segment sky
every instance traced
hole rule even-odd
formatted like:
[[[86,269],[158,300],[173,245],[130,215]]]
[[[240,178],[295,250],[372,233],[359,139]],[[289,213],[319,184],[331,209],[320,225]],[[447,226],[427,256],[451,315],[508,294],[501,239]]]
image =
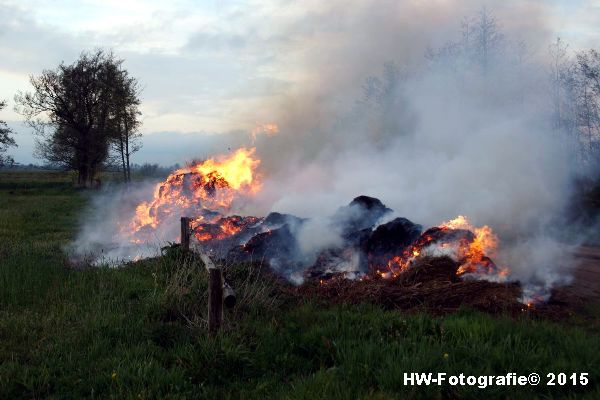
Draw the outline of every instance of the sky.
[[[306,93],[313,93],[312,99],[325,107],[338,107],[352,99],[360,89],[360,80],[380,70],[381,63],[390,60],[408,62],[422,56],[426,47],[438,45],[459,30],[461,16],[471,14],[483,6],[489,7],[505,25],[529,38],[532,55],[544,54],[551,39],[560,35],[573,50],[599,47],[600,1],[586,0],[565,1],[517,0],[503,2],[431,0],[382,1],[260,1],[208,0],[204,1],[100,0],[12,1],[0,0],[0,97],[9,103],[0,113],[0,119],[7,121],[16,133],[18,148],[8,151],[20,163],[41,163],[32,156],[34,137],[32,131],[13,110],[15,93],[30,90],[28,77],[56,67],[60,62],[73,63],[81,52],[101,48],[113,50],[117,56],[125,60],[125,67],[143,86],[142,103],[144,146],[134,158],[135,163],[153,162],[168,165],[226,150],[231,138],[242,144],[251,144],[250,132],[258,126],[273,123],[286,130],[281,108],[303,111]],[[378,24],[378,19],[399,14],[397,25]],[[414,25],[431,26],[415,37]],[[320,118],[313,112],[305,118]],[[527,34],[535,27],[536,35]]]

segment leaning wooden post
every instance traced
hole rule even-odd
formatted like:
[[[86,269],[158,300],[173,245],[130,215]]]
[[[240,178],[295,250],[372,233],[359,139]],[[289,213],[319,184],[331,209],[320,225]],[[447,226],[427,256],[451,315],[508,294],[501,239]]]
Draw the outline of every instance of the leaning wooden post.
[[[224,304],[226,308],[230,309],[234,307],[236,302],[236,297],[235,292],[231,286],[224,280],[223,281],[223,304]]]
[[[209,280],[209,295],[208,314],[209,331],[212,335],[216,334],[221,327],[223,315],[223,280],[221,270],[217,268],[208,268]]]
[[[186,217],[181,217],[181,244],[182,248],[186,251],[190,249],[190,218]]]

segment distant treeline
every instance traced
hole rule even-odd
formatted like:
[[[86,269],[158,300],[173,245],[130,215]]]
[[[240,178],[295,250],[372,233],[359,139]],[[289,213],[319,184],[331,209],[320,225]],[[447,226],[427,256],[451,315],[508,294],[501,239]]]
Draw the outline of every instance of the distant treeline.
[[[145,163],[141,164],[131,164],[130,169],[133,177],[146,177],[150,178],[154,177],[159,178],[166,177],[173,171],[180,168],[180,164],[175,164],[171,166],[163,166],[156,163]],[[0,166],[0,171],[21,171],[25,172],[30,171],[62,171],[69,170],[59,165],[53,164],[35,164],[31,163],[27,164],[15,163]],[[119,166],[114,166],[108,167],[103,171],[118,173],[122,172]]]

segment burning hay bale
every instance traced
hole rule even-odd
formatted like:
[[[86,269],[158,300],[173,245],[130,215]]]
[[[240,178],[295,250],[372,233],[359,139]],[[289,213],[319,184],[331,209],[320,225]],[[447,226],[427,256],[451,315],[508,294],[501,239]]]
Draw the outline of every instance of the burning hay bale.
[[[496,266],[486,254],[491,244],[495,243],[494,236],[484,228],[472,228],[463,217],[422,232],[422,227],[405,218],[397,218],[377,226],[378,222],[392,211],[379,200],[366,196],[358,196],[327,220],[327,226],[339,233],[341,242],[322,250],[311,260],[303,254],[298,238],[298,232],[308,221],[295,216],[273,213],[264,218],[232,216],[221,218],[212,223],[200,223],[194,229],[196,238],[205,246],[210,246],[211,250],[217,249],[231,261],[244,262],[259,260],[266,263],[277,273],[296,283],[317,280],[329,288],[331,283],[342,280],[363,278],[371,286],[365,293],[378,293],[382,303],[399,303],[410,306],[432,302],[434,306],[446,307],[439,302],[445,297],[444,292],[450,284],[459,289],[466,288],[462,295],[467,295],[469,288],[474,287],[489,289],[493,286],[479,283],[474,284],[477,272],[495,272]],[[454,305],[463,303],[453,294],[447,293],[448,301]],[[380,278],[389,279],[389,284],[379,284]],[[461,277],[469,275],[470,281],[462,281]]]
[[[264,219],[262,223],[263,226],[269,229],[275,229],[281,227],[286,224],[290,226],[296,226],[301,224],[307,220],[290,214],[284,214],[276,212],[271,212]]]
[[[341,243],[321,250],[304,270],[303,277],[308,278],[319,277],[323,279],[329,279],[340,276],[353,279],[363,275],[368,271],[369,261],[365,251],[364,251],[376,225],[380,220],[393,211],[388,208],[378,199],[367,196],[357,196],[346,206],[339,208],[335,214],[326,220],[330,230],[339,234]]]
[[[191,228],[195,238],[202,245],[201,247],[220,257],[226,254],[232,247],[245,242],[258,233],[263,231],[260,227],[262,220],[261,218],[253,217],[249,216],[245,217],[235,215],[227,217],[222,217],[211,223],[194,223]]]
[[[309,220],[286,214],[272,213],[264,218],[251,216],[227,215],[236,198],[251,195],[261,186],[252,173],[260,161],[252,158],[254,149],[240,149],[227,158],[206,160],[176,171],[157,187],[152,201],[140,203],[137,207],[135,217],[128,226],[132,233],[132,242],[141,243],[156,230],[166,226],[166,220],[184,213],[192,217],[190,227],[197,246],[216,257],[238,262],[259,261],[268,264],[273,271],[295,283],[317,279],[328,282],[326,286],[338,281],[364,279],[358,283],[348,282],[345,289],[352,291],[357,284],[363,292],[358,298],[370,293],[383,303],[398,304],[431,303],[436,305],[444,298],[453,304],[462,302],[454,293],[448,293],[446,287],[453,286],[467,296],[471,287],[490,288],[494,284],[461,280],[461,277],[500,280],[502,271],[490,260],[498,241],[489,227],[475,228],[462,216],[427,230],[405,218],[397,218],[381,224],[393,211],[378,199],[364,195],[354,198],[348,205],[341,207],[331,216],[322,220]],[[318,234],[328,236],[323,245],[318,244]],[[308,247],[305,239],[311,235]],[[319,230],[310,231],[316,224]]]
[[[236,254],[240,258],[246,261],[255,253],[249,254],[262,239],[269,240],[268,235],[258,236],[261,234],[270,232],[282,228],[285,224],[289,227],[297,226],[303,222],[303,219],[287,214],[272,212],[264,218],[249,216],[244,217],[236,215],[218,218],[209,223],[195,223],[192,227],[192,232],[202,248],[219,257],[226,257],[228,253]],[[252,238],[254,240],[244,252],[244,245],[248,243]],[[257,256],[264,257],[264,254],[257,252]]]
[[[397,218],[393,220],[378,226],[364,243],[363,250],[368,256],[370,265],[385,265],[394,255],[398,254],[420,237],[422,230],[422,226],[413,223],[409,220],[405,218]]]
[[[129,223],[123,226],[121,232],[129,236],[131,242],[138,243],[149,242],[157,231],[168,231],[171,224],[183,216],[193,217],[197,224],[206,223],[213,224],[231,210],[232,205],[236,199],[251,195],[259,190],[260,184],[252,174],[261,161],[253,157],[255,149],[241,148],[229,156],[197,162],[175,171],[155,187],[153,198],[149,201],[145,201],[138,204],[135,210],[135,214]]]
[[[416,243],[418,245],[423,246],[431,244],[454,242],[472,242],[475,238],[474,233],[467,229],[453,228],[445,226],[433,227],[426,230]]]
[[[337,225],[338,229],[341,231],[344,238],[352,238],[358,232],[366,229],[371,230],[375,225],[379,221],[387,215],[393,212],[388,208],[378,199],[363,195],[355,198],[346,206],[340,208],[331,218],[332,222]]]
[[[338,232],[343,241],[342,246],[323,249],[308,266],[305,261],[310,258],[303,254],[298,243],[297,232],[302,227],[306,220],[291,215],[272,213],[257,226],[259,231],[245,242],[241,243],[230,250],[227,257],[236,260],[246,261],[259,259],[267,261],[275,269],[280,272],[285,271],[292,273],[299,269],[303,270],[305,276],[320,276],[342,274],[355,277],[358,272],[367,271],[367,262],[361,249],[372,235],[372,229],[379,220],[392,211],[388,208],[378,199],[366,196],[359,196],[346,206],[340,208],[328,221],[331,230]]]
[[[218,241],[242,233],[247,230],[247,228],[258,224],[262,219],[255,217],[243,217],[236,215],[226,217],[222,217],[214,223],[200,223],[193,227],[192,230],[198,240],[203,241]]]
[[[236,246],[229,251],[228,258],[238,261],[265,260],[284,259],[290,261],[294,260],[296,255],[299,252],[297,242],[288,224],[286,224],[279,228],[260,233],[254,236],[243,245]]]

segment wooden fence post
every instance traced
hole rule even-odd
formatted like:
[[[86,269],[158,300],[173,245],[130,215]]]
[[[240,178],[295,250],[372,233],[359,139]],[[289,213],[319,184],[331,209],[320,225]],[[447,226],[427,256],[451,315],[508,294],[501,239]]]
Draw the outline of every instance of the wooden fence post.
[[[182,248],[186,251],[190,249],[190,218],[186,217],[181,217],[181,244]]]
[[[235,305],[236,299],[235,290],[225,281],[221,269],[216,266],[207,254],[200,252],[200,257],[203,262],[208,273],[209,288],[208,301],[208,312],[209,332],[214,335],[221,328],[223,317],[223,308],[224,304],[227,308],[231,308]]]
[[[209,332],[213,335],[217,333],[221,326],[223,315],[223,279],[221,270],[216,268],[208,268],[209,280],[209,295],[208,314]]]

